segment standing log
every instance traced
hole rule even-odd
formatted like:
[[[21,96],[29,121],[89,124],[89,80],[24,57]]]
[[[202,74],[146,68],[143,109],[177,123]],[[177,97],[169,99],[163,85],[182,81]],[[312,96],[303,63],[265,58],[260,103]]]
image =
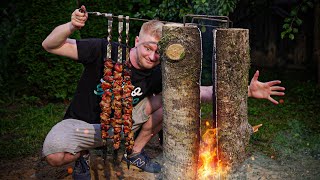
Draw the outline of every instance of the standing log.
[[[231,167],[229,168],[235,167],[245,160],[246,155],[245,148],[249,141],[252,130],[251,126],[248,124],[247,115],[247,101],[248,77],[250,64],[249,45],[249,31],[246,29],[218,29],[214,31],[216,39],[216,90],[217,114],[218,138],[218,156],[224,166]]]
[[[201,58],[202,56],[201,49],[200,30],[195,26],[187,26],[185,27],[181,24],[168,24],[163,27],[163,37],[160,43],[161,55],[163,59],[162,63],[163,79],[163,128],[164,142],[163,146],[164,150],[163,178],[169,180],[188,179],[196,179],[197,175],[197,170],[200,136],[200,88]]]

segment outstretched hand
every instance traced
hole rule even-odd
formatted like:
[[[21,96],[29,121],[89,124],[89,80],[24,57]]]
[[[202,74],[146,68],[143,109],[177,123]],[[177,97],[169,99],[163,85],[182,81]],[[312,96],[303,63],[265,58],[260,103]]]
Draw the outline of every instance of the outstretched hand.
[[[250,98],[251,97],[261,99],[267,99],[273,103],[278,105],[278,101],[277,101],[270,96],[274,95],[279,96],[284,96],[285,94],[284,92],[280,92],[285,90],[285,88],[277,85],[281,83],[281,81],[280,80],[276,80],[267,82],[262,82],[258,81],[259,73],[258,69],[251,80],[248,90],[248,94]]]
[[[72,25],[77,29],[80,29],[85,26],[85,23],[88,18],[88,12],[87,14],[86,9],[84,5],[82,5],[80,9],[77,9],[72,13],[71,20]]]

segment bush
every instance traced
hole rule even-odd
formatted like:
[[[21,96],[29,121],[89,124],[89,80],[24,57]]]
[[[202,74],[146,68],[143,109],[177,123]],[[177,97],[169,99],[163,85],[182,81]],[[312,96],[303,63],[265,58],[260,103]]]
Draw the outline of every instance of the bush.
[[[75,8],[75,2],[73,3],[55,0],[53,1],[37,0],[33,0],[32,3],[20,3],[15,5],[18,11],[24,7],[24,13],[18,14],[15,20],[20,23],[13,27],[12,28],[13,32],[11,33],[10,38],[5,47],[6,55],[4,56],[6,64],[2,64],[2,66],[6,66],[6,72],[2,73],[1,76],[6,85],[5,89],[7,94],[10,92],[19,96],[20,97],[24,95],[30,96],[30,95],[38,97],[42,99],[65,99],[69,97],[73,94],[77,81],[82,70],[82,66],[68,59],[47,53],[42,47],[42,42],[55,26],[69,21],[71,13]],[[73,33],[73,38],[80,38],[80,32]]]

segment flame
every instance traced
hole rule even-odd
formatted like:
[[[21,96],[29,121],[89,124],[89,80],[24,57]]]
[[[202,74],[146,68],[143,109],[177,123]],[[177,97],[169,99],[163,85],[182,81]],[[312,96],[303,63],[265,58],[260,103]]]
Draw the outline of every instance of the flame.
[[[199,158],[198,171],[198,178],[199,180],[214,179],[220,179],[220,177],[225,175],[227,173],[226,172],[223,167],[222,162],[218,160],[218,156],[217,137],[217,128],[208,128],[204,134],[203,133],[202,140],[200,146]],[[207,120],[206,125],[207,126],[209,126],[209,124]]]

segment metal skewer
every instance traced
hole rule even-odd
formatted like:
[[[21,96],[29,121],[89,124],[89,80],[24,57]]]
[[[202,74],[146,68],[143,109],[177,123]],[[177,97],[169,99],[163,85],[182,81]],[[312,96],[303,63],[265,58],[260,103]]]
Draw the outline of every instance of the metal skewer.
[[[126,18],[126,63],[129,63],[129,23],[130,19],[129,16],[126,16],[125,20]]]
[[[113,21],[112,14],[108,13],[110,14],[106,14],[106,16],[108,19],[108,35],[107,39],[108,43],[107,48],[107,59],[111,59],[111,53],[112,47],[111,43],[112,35],[112,25]]]
[[[118,18],[118,31],[119,35],[118,40],[119,45],[118,48],[118,59],[117,61],[118,63],[122,63],[122,49],[121,47],[122,39],[123,23],[123,15],[119,15]]]

